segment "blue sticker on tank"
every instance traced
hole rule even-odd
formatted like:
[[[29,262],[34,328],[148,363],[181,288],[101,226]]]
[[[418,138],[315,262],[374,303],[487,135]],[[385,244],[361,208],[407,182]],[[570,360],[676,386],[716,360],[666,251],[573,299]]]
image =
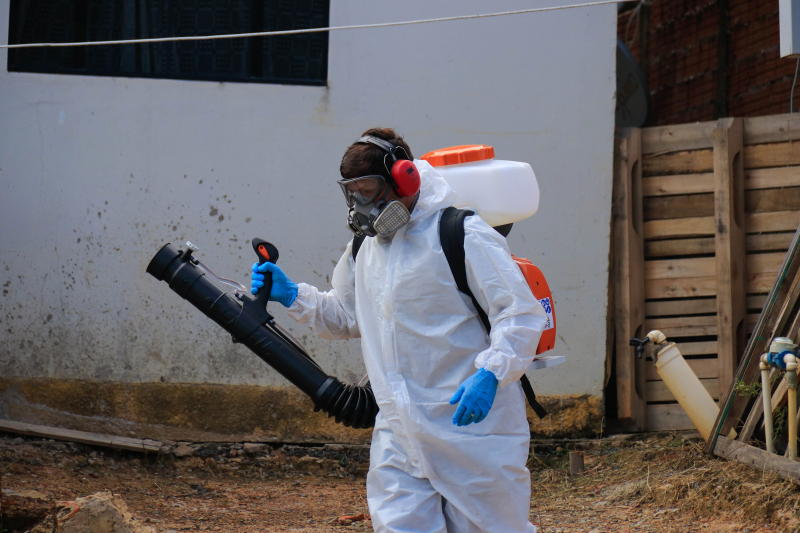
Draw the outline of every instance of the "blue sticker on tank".
[[[550,298],[548,297],[539,300],[540,304],[542,305],[547,316],[547,322],[545,326],[544,331],[551,330],[554,326],[554,321],[551,302]]]

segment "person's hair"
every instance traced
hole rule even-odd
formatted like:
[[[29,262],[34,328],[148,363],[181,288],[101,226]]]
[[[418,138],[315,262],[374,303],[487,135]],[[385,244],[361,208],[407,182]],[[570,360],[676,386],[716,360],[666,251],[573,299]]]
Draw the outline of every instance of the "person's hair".
[[[344,179],[370,175],[381,175],[389,179],[391,178],[387,172],[387,168],[392,160],[385,150],[373,144],[352,144],[345,152],[340,165],[340,174]],[[364,132],[361,136],[370,135],[384,140],[403,149],[395,152],[397,159],[406,159],[413,160],[413,156],[409,147],[400,135],[390,128],[373,128]],[[388,156],[385,165],[384,156]]]

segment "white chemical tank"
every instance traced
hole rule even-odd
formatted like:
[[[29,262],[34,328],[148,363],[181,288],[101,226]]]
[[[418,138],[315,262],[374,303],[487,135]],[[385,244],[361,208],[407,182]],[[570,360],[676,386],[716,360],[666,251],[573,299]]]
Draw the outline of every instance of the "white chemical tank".
[[[534,172],[528,163],[494,159],[494,148],[486,145],[465,145],[446,148],[427,153],[421,157],[437,170],[457,193],[456,208],[471,207],[477,209],[479,215],[489,224],[494,227],[513,223],[529,217],[537,212],[539,203],[539,188]]]

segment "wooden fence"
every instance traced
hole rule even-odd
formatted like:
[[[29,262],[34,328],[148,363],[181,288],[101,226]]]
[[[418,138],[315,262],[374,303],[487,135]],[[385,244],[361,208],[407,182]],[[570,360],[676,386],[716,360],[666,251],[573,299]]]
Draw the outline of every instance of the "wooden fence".
[[[791,142],[800,139],[800,115],[779,115],[754,118],[728,118],[713,122],[624,130],[616,140],[612,229],[613,293],[618,417],[625,427],[632,430],[686,429],[694,427],[656,372],[651,360],[638,360],[628,343],[630,337],[642,337],[655,328],[677,343],[690,365],[715,400],[726,393],[782,261],[800,221],[800,142]]]

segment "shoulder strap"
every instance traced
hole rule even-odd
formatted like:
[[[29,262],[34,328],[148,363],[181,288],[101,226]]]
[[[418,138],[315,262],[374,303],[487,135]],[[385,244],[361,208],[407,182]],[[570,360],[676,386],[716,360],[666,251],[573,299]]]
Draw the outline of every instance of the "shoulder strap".
[[[466,271],[464,243],[465,236],[464,223],[465,218],[474,214],[471,210],[460,210],[454,207],[447,207],[441,216],[439,230],[442,249],[447,260],[459,291],[470,297],[483,325],[489,335],[491,327],[488,317],[468,286]]]
[[[439,229],[441,246],[450,268],[459,291],[470,297],[488,336],[491,330],[491,325],[486,313],[475,297],[468,285],[466,273],[464,241],[465,237],[464,222],[465,218],[475,213],[469,210],[460,210],[454,207],[447,207],[441,216]],[[528,378],[524,373],[520,380],[522,388],[531,407],[541,420],[548,414],[538,401]]]
[[[352,246],[352,257],[355,262],[359,250],[364,241],[366,237],[364,234],[354,236]]]

